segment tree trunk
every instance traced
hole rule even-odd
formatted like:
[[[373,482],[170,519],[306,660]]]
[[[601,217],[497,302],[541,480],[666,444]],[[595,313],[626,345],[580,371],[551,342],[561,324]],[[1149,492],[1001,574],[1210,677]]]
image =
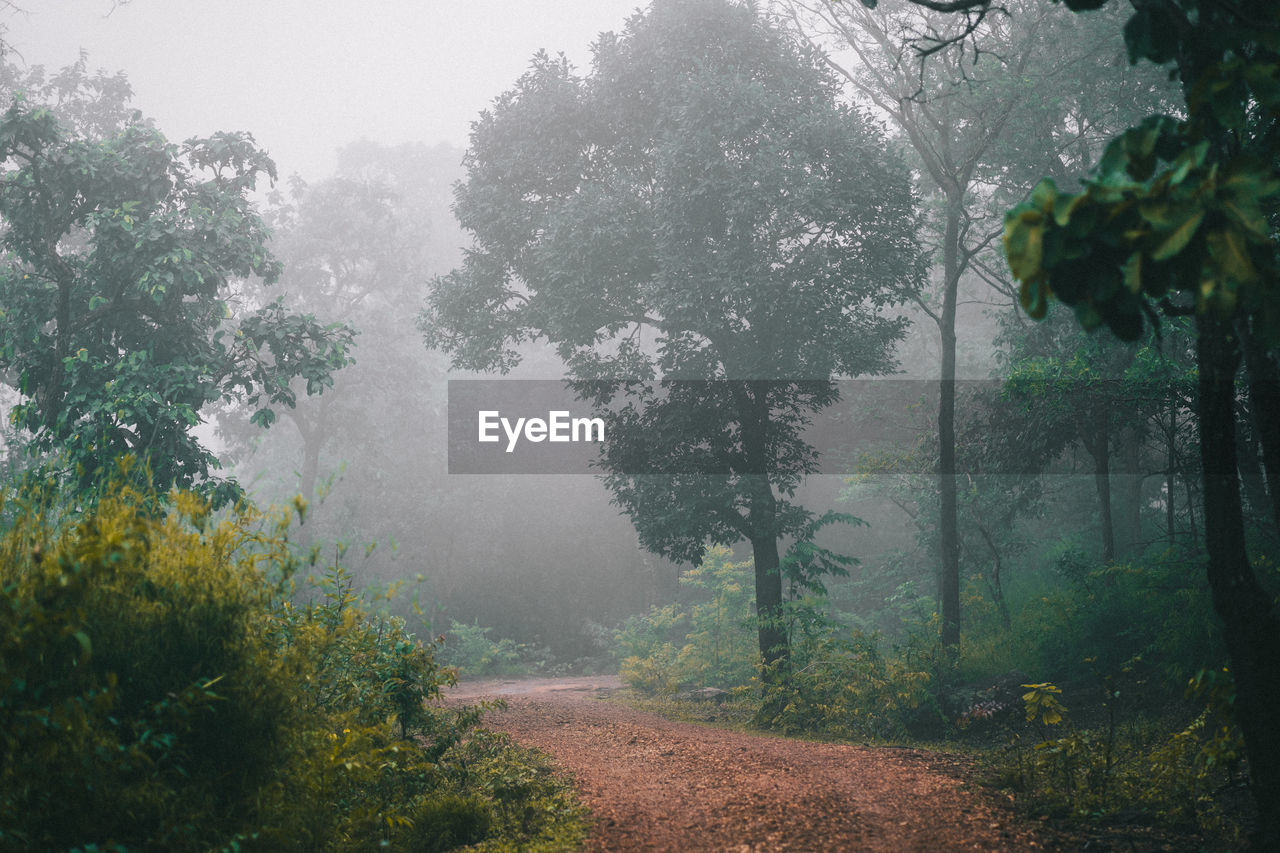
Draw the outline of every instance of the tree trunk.
[[[1111,564],[1115,558],[1115,533],[1111,499],[1109,439],[1105,416],[1098,425],[1098,453],[1095,457],[1095,485],[1098,497],[1102,542],[1102,559],[1105,564]]]
[[[1002,573],[1003,565],[1000,553],[989,530],[983,525],[979,524],[977,528],[993,555],[993,559],[988,581],[993,601],[997,606],[1003,627],[1007,630],[1011,628],[1011,619],[1002,586]]]
[[[763,678],[767,685],[784,683],[788,677],[789,647],[783,611],[783,589],[778,548],[777,503],[769,477],[768,435],[771,416],[767,382],[747,381],[738,393],[738,405],[741,422],[743,448],[747,473],[744,479],[748,496],[748,537],[753,549],[759,649],[764,666]]]
[[[960,271],[960,225],[963,212],[961,191],[956,189],[947,193],[947,208],[944,238],[944,283],[943,306],[939,321],[941,344],[941,364],[938,423],[939,455],[938,477],[940,501],[940,575],[941,641],[946,648],[958,645],[960,637],[960,576],[955,441],[956,357],[956,312]]]
[[[1280,530],[1280,370],[1262,343],[1251,330],[1245,330],[1244,345],[1249,391],[1249,396],[1256,434],[1262,447],[1262,465],[1266,480],[1266,489],[1271,499],[1271,518],[1276,528]]]
[[[1166,435],[1166,508],[1167,542],[1170,547],[1174,546],[1176,537],[1175,486],[1176,452],[1177,418],[1177,407],[1176,400],[1171,397],[1169,404],[1169,425]]]
[[[1078,425],[1084,447],[1094,461],[1095,487],[1098,499],[1102,546],[1102,559],[1105,564],[1113,563],[1115,556],[1115,537],[1111,503],[1110,472],[1110,438],[1109,431],[1110,413],[1108,404],[1104,403],[1099,407],[1083,413],[1089,420]]]
[[[1255,431],[1245,428],[1245,424],[1237,423],[1237,444],[1240,481],[1251,519],[1256,522],[1265,522],[1267,526],[1272,527],[1272,501],[1269,497],[1261,460],[1261,451]]]
[[[781,683],[786,680],[789,657],[789,651],[783,611],[783,588],[780,570],[780,561],[777,538],[769,535],[762,535],[751,539],[755,571],[756,603],[758,619],[758,635],[759,647],[765,667],[765,680],[770,683]]]
[[[1122,473],[1117,477],[1113,475],[1112,480],[1115,486],[1118,508],[1113,514],[1116,532],[1116,551],[1121,558],[1136,554],[1143,545],[1142,514],[1144,477],[1141,472],[1142,462],[1138,436],[1126,429],[1119,444],[1118,454],[1122,461]]]
[[[1235,377],[1240,361],[1239,344],[1230,326],[1207,312],[1198,316],[1197,360],[1199,372],[1199,413],[1204,486],[1205,537],[1208,554],[1207,574],[1216,613],[1221,618],[1236,689],[1235,712],[1245,740],[1253,793],[1259,809],[1260,849],[1280,849],[1280,726],[1275,725],[1276,708],[1280,708],[1280,621],[1269,597],[1255,576],[1246,552],[1235,443]]]

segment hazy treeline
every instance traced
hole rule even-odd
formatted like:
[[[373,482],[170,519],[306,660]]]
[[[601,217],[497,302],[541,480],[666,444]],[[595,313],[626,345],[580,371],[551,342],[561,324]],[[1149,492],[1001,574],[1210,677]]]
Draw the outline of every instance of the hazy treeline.
[[[1275,594],[1274,363],[1267,282],[1277,185],[1266,170],[1277,66],[1218,57],[1189,69],[1161,19],[1108,7],[1091,15],[1032,0],[950,16],[907,2],[659,0],[601,37],[586,69],[545,51],[475,121],[469,146],[356,142],[341,147],[332,177],[299,178],[238,133],[174,144],[133,108],[124,75],[3,66],[4,91],[21,96],[0,131],[10,170],[0,201],[7,228],[4,288],[5,474],[14,481],[25,468],[89,490],[121,451],[154,454],[157,485],[199,487],[214,504],[298,502],[295,553],[378,590],[404,584],[386,608],[425,635],[447,634],[443,654],[470,673],[614,667],[651,694],[744,687],[756,724],[847,737],[1012,737],[1008,782],[1064,813],[1115,813],[1134,803],[1149,815],[1237,837],[1220,797],[1257,739],[1268,664],[1239,624],[1265,624]],[[599,476],[449,474],[448,381],[493,376],[567,380],[610,427]],[[839,463],[822,465],[802,429],[820,417],[851,437],[823,446]],[[1216,487],[1239,506],[1237,540],[1215,539]],[[1230,602],[1225,576],[1256,583],[1259,615]],[[660,459],[672,476],[641,476],[634,459]],[[1240,706],[1227,660],[1246,660]],[[1181,81],[1133,58],[1180,63]],[[1213,90],[1253,93],[1209,106],[1202,92]],[[1253,768],[1265,824],[1269,787]]]

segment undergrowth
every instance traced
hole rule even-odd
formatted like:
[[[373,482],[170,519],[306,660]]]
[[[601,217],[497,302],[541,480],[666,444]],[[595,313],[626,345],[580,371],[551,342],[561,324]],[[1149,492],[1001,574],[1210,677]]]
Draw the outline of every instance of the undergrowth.
[[[545,762],[480,727],[480,708],[446,708],[432,702],[455,676],[435,660],[436,646],[413,636],[402,619],[375,616],[340,565],[313,567],[324,577],[308,604],[294,586],[300,566],[289,541],[292,512],[262,513],[246,505],[219,516],[194,494],[160,495],[122,486],[106,489],[80,513],[43,487],[0,497],[5,532],[0,537],[0,850],[198,851],[219,850],[446,850],[467,844],[478,850],[566,849],[584,837],[583,811]]]
[[[980,754],[993,784],[1014,792],[1026,812],[1088,823],[1127,822],[1167,828],[1230,845],[1242,839],[1242,816],[1248,812],[1242,742],[1231,713],[1234,692],[1228,672],[1210,663],[1224,654],[1211,626],[1208,596],[1185,555],[1171,550],[1154,552],[1146,561],[1095,568],[1071,553],[1059,563],[1060,585],[1031,596],[1006,614],[982,596],[977,581],[966,588],[966,621],[959,649],[942,648],[937,614],[905,619],[896,639],[852,629],[819,598],[797,599],[786,604],[791,654],[784,670],[760,672],[750,600],[741,594],[751,563],[730,564],[727,549],[711,549],[696,579],[701,599],[658,606],[626,621],[616,636],[621,677],[635,691],[628,703],[675,719],[772,731],[808,738],[960,750]],[[729,691],[707,702],[707,686]]]

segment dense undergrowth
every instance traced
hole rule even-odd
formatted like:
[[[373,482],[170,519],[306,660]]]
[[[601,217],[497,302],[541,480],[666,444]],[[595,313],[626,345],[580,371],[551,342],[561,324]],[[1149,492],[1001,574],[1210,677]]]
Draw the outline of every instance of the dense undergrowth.
[[[756,674],[755,622],[749,597],[751,563],[731,563],[727,549],[717,549],[686,582],[699,594],[629,619],[616,634],[620,673],[646,707],[672,716],[773,729],[793,735],[877,743],[915,743],[980,753],[990,782],[1012,791],[1027,812],[1093,823],[1133,822],[1195,834],[1229,845],[1242,840],[1247,819],[1240,807],[1247,776],[1241,739],[1232,716],[1234,690],[1196,561],[1174,550],[1158,551],[1130,563],[1091,568],[1085,557],[1067,550],[1056,560],[1051,581],[1030,589],[1009,607],[1007,623],[975,579],[968,588],[964,637],[957,651],[944,651],[931,607],[917,608],[893,638],[851,627],[828,601],[809,597],[790,601],[787,617],[792,653],[788,673]],[[707,702],[705,686],[728,690]]]
[[[417,640],[400,618],[377,616],[342,567],[296,558],[288,537],[292,513],[263,514],[247,506],[216,515],[202,499],[184,492],[166,498],[127,487],[108,487],[83,512],[58,503],[53,489],[35,489],[3,498],[4,535],[0,538],[0,850],[400,850],[435,851],[471,844],[478,850],[564,849],[583,836],[582,810],[542,760],[478,726],[482,710],[432,704],[454,674],[435,660],[435,645]],[[303,569],[323,576],[313,588],[296,583]]]

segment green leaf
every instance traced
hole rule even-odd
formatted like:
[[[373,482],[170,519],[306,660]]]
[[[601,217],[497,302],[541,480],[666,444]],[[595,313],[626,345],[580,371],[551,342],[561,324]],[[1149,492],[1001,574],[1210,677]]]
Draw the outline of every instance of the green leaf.
[[[1047,294],[1048,290],[1045,284],[1039,280],[1025,280],[1020,284],[1019,295],[1020,304],[1030,317],[1036,320],[1040,320],[1044,318],[1047,312]]]
[[[1078,194],[1060,194],[1054,199],[1053,212],[1053,217],[1056,224],[1061,227],[1067,227],[1074,213],[1088,202],[1088,196],[1083,193]]]
[[[1151,253],[1151,258],[1156,261],[1167,260],[1179,254],[1187,245],[1193,237],[1204,218],[1206,212],[1202,209],[1198,209],[1185,218],[1172,232],[1167,234],[1157,247]]]
[[[1041,274],[1045,225],[1045,218],[1043,212],[1035,207],[1023,204],[1013,210],[1006,216],[1004,239],[1005,251],[1013,276],[1020,281],[1026,281]]]
[[[1127,290],[1134,295],[1139,294],[1142,290],[1142,252],[1134,252],[1125,263],[1122,269],[1123,279]]]
[[[1211,231],[1205,238],[1211,258],[1224,275],[1240,284],[1251,284],[1259,280],[1259,274],[1250,256],[1247,240],[1238,230],[1228,227]]]

